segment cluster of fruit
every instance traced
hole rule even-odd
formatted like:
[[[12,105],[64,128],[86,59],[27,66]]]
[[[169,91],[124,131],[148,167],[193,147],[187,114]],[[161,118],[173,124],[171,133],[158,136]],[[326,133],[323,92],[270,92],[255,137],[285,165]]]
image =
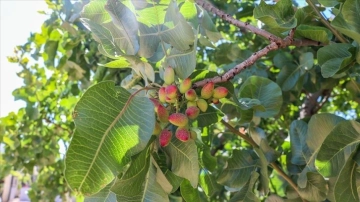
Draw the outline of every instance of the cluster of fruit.
[[[159,138],[160,146],[164,147],[168,145],[172,136],[172,131],[168,128],[172,125],[177,127],[175,134],[176,138],[184,142],[185,142],[191,138],[196,139],[196,132],[189,130],[189,119],[193,120],[197,118],[200,112],[205,112],[208,107],[208,103],[211,102],[216,104],[219,103],[219,99],[226,97],[229,91],[224,87],[220,86],[215,88],[214,83],[210,82],[202,87],[200,98],[192,87],[192,82],[190,78],[186,78],[178,85],[175,84],[175,74],[173,68],[167,67],[164,72],[164,85],[159,89],[157,99],[153,98],[150,98],[154,104],[157,117],[155,128],[153,134],[159,134]],[[186,104],[186,108],[182,107]],[[185,111],[183,113],[179,111]]]

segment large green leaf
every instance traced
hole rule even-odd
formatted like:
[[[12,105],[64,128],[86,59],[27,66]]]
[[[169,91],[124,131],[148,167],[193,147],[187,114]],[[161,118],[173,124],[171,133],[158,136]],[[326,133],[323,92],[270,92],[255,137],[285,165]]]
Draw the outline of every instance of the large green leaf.
[[[353,121],[345,121],[338,123],[335,127],[326,138],[321,146],[317,156],[315,164],[317,168],[319,173],[326,177],[330,177],[338,175],[341,170],[345,164],[346,160],[349,156],[357,147],[360,141],[360,123]]]
[[[137,32],[138,32],[138,23],[134,14],[130,9],[121,2],[117,0],[108,0],[106,6],[105,4],[105,9],[107,10],[111,17],[114,24],[118,29],[118,32],[122,34],[125,38],[124,39],[128,42],[128,46],[127,47],[123,47],[125,53],[129,55],[134,55],[138,52],[139,48],[139,44]]]
[[[192,74],[195,69],[196,65],[196,56],[197,44],[197,40],[195,40],[194,44],[190,46],[189,45],[189,50],[186,51],[182,51],[175,48],[170,49],[170,54],[166,56],[166,66],[170,66],[174,68],[176,74],[179,78],[184,79],[190,76],[191,72]]]
[[[346,163],[339,174],[335,183],[334,189],[335,201],[341,202],[344,201],[359,201],[358,190],[356,183],[356,175],[358,175],[356,171],[357,166],[356,162],[352,159],[350,157]]]
[[[306,25],[302,24],[297,27],[295,34],[298,36],[310,39],[316,41],[322,42],[323,43],[327,43],[331,40],[333,36],[331,31],[326,28],[318,26]]]
[[[83,18],[82,21],[88,28],[92,31],[93,37],[98,43],[100,43],[104,50],[105,48],[106,52],[112,56],[114,56],[122,54],[122,52],[119,48],[121,47],[119,46],[117,46],[114,38],[109,30],[103,26],[92,21],[88,19]]]
[[[189,180],[184,179],[186,180],[183,180],[180,186],[180,188],[181,194],[185,201],[188,202],[200,201],[199,193],[197,189],[198,188],[193,188]]]
[[[359,20],[360,16],[360,2],[357,0],[346,0],[342,5],[340,11],[340,12],[334,19],[331,23],[331,25],[337,29],[342,33],[350,37],[359,43],[360,43],[360,24]]]
[[[115,87],[113,82],[109,81],[99,83],[93,86],[86,91],[74,109],[74,119],[76,128],[70,145],[66,155],[65,164],[66,165],[65,174],[66,179],[72,189],[80,192],[86,195],[90,195],[99,191],[113,180],[117,172],[129,158],[144,149],[150,138],[154,128],[155,117],[152,103],[147,97],[143,97],[132,95],[127,91],[120,87]]]
[[[116,197],[115,193],[113,193],[110,189],[113,185],[115,181],[115,180],[109,184],[104,188],[97,193],[88,197],[85,197],[84,202],[96,202],[100,201],[107,202],[112,202],[116,201]]]
[[[260,201],[253,192],[252,190],[257,179],[259,175],[257,172],[252,172],[249,176],[250,178],[245,185],[245,186],[230,199],[230,202],[260,202]]]
[[[304,121],[300,120],[296,120],[291,123],[290,128],[290,132],[289,130],[290,136],[291,149],[292,153],[291,162],[292,163],[296,165],[302,165],[306,164],[306,161],[304,151],[306,150],[305,147],[307,148],[306,141],[306,135],[308,128],[308,126]]]
[[[279,34],[285,31],[289,30],[297,26],[297,21],[295,17],[294,16],[294,11],[291,0],[282,0],[278,1],[275,5],[269,5],[265,3],[266,2],[262,0],[259,5],[260,6],[255,7],[254,12],[254,17],[257,19],[261,20],[264,24],[268,26],[269,30],[272,32],[279,33]]]
[[[171,158],[171,170],[173,173],[190,181],[191,184],[194,188],[197,187],[198,181],[198,175],[200,170],[199,167],[197,148],[194,141],[190,140],[186,142],[183,142],[174,137],[173,137],[171,141],[168,146],[164,148],[166,152]]]
[[[319,65],[321,66],[321,70],[322,76],[326,78],[330,77],[334,75],[340,70],[348,65],[353,61],[354,57],[352,53],[352,49],[355,48],[350,44],[333,44],[326,46],[319,49],[317,53],[318,61]]]
[[[299,191],[302,198],[307,200],[310,201],[324,201],[326,198],[328,191],[328,187],[327,183],[323,177],[320,174],[316,173],[310,172],[308,173],[307,174],[307,180],[308,178],[307,186],[304,188],[300,188]]]
[[[265,107],[265,111],[260,111],[256,110],[255,113],[256,116],[267,118],[272,117],[278,114],[283,102],[282,92],[279,86],[275,83],[267,78],[255,76],[251,76],[243,83],[240,89],[239,98],[247,98],[258,99],[261,103],[261,105]]]
[[[216,123],[220,121],[223,115],[220,111],[209,105],[207,111],[203,112],[202,111],[196,119],[198,128],[199,127],[203,127],[208,126],[214,123]]]
[[[111,189],[116,195],[118,201],[168,201],[167,195],[160,185],[157,181],[156,168],[151,162],[149,146],[139,154],[133,157],[131,164],[126,173],[122,177],[121,179],[117,180]]]
[[[42,55],[44,60],[45,65],[49,67],[54,67],[55,58],[57,54],[58,47],[59,41],[49,40],[47,40],[44,47],[44,51]]]
[[[90,20],[95,23],[100,24],[105,23],[111,21],[111,17],[110,16],[106,11],[104,7],[106,4],[106,0],[94,0],[84,6],[81,16],[82,18],[86,18]]]
[[[248,181],[252,172],[256,170],[257,166],[257,160],[252,159],[251,152],[248,150],[234,150],[233,153],[232,158],[227,161],[227,165],[224,170],[220,173],[216,181],[220,184],[227,186],[231,188],[238,189],[242,188]]]
[[[201,187],[207,196],[210,197],[216,192],[220,190],[221,187],[222,186],[217,183],[214,175],[210,173],[207,169],[203,168],[200,173],[199,179],[199,183]]]
[[[305,188],[307,183],[307,172],[316,172],[315,163],[315,159],[322,144],[325,139],[335,126],[342,121],[344,121],[344,119],[340,117],[333,114],[328,114],[324,113],[322,114],[317,114],[312,116],[308,124],[308,130],[306,136],[306,143],[307,147],[303,147],[303,153],[307,162],[306,166],[300,174],[298,180],[298,184],[300,188]]]

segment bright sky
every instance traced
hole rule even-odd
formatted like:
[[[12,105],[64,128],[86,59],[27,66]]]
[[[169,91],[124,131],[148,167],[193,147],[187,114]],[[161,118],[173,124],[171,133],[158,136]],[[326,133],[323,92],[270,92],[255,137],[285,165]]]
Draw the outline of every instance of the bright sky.
[[[15,74],[22,69],[15,64],[12,64],[7,61],[7,56],[13,55],[13,50],[16,45],[21,45],[25,43],[30,35],[30,32],[36,32],[40,31],[41,25],[47,18],[47,16],[38,13],[39,10],[46,10],[47,6],[44,0],[0,0],[0,44],[1,48],[0,53],[0,108],[0,117],[6,116],[10,111],[16,111],[21,107],[23,107],[25,103],[21,101],[15,102],[11,92],[16,88],[22,86],[22,80]]]

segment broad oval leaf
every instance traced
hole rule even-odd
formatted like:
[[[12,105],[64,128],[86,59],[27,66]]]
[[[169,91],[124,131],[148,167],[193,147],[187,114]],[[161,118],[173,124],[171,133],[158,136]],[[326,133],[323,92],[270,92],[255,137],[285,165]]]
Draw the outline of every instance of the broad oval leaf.
[[[180,186],[180,191],[182,196],[186,202],[191,202],[200,201],[199,193],[198,192],[197,188],[193,188],[191,184],[187,179],[183,180]]]
[[[355,161],[352,159],[350,157],[344,166],[336,180],[334,188],[334,191],[335,201],[341,202],[342,201],[359,201],[358,190],[356,183],[356,175],[358,175],[357,170],[356,172],[357,165]]]
[[[256,172],[252,172],[249,176],[250,178],[243,188],[233,196],[230,200],[230,202],[260,202],[260,199],[257,198],[253,191],[253,188],[256,181],[259,176],[260,175]]]
[[[266,118],[274,116],[278,114],[283,102],[282,92],[279,86],[275,83],[267,78],[255,76],[251,76],[241,85],[239,97],[242,98],[247,98],[258,99],[261,103],[261,104],[265,109],[265,111],[260,111],[256,110],[254,115],[261,117]]]
[[[70,145],[66,155],[65,164],[66,165],[65,174],[66,179],[72,189],[80,192],[87,196],[96,193],[112,181],[128,158],[143,150],[148,142],[153,132],[155,117],[152,102],[146,97],[140,97],[132,94],[120,87],[116,87],[111,80],[106,82],[101,82],[93,86],[86,91],[76,106],[74,112],[74,118],[76,129]]]
[[[118,201],[141,201],[139,202],[148,201],[168,201],[167,193],[163,190],[161,185],[157,181],[157,168],[152,164],[149,147],[148,147],[133,158],[130,166],[127,171],[122,177],[122,178],[116,181],[114,185],[111,189],[116,195]]]
[[[166,152],[170,157],[172,162],[171,163],[171,170],[174,174],[184,178],[190,181],[193,188],[197,187],[198,181],[198,175],[200,170],[199,166],[197,148],[195,143],[192,139],[186,142],[182,142],[176,138],[174,136],[169,144],[169,145],[164,148]]]
[[[199,183],[201,187],[204,191],[207,196],[210,197],[216,192],[220,190],[222,186],[217,183],[215,178],[213,174],[210,173],[207,169],[203,168],[200,173],[199,179]]]
[[[305,188],[301,188],[300,187],[299,192],[302,198],[307,200],[310,201],[323,201],[325,200],[329,189],[327,183],[323,177],[320,174],[312,172],[308,172],[310,173],[307,173],[307,178],[308,180],[307,185]]]
[[[318,61],[318,62],[321,67],[321,72],[322,76],[326,78],[330,77],[334,75],[340,70],[348,65],[353,61],[354,57],[352,53],[352,49],[355,48],[350,44],[333,44],[326,46],[319,49],[317,53]]]
[[[290,128],[290,132],[289,130],[290,136],[291,149],[292,153],[291,162],[292,163],[296,165],[302,165],[306,164],[306,158],[305,160],[306,154],[303,154],[307,147],[306,140],[306,136],[308,128],[308,126],[304,121],[300,120],[296,120],[291,123]]]
[[[360,6],[360,2],[357,0],[347,0],[342,4],[340,12],[334,19],[331,23],[331,25],[337,29],[342,33],[350,37],[359,43],[360,43],[360,24],[359,20],[360,16],[359,10]]]
[[[232,158],[228,160],[226,168],[220,173],[216,181],[220,184],[227,186],[231,188],[238,189],[242,188],[247,182],[250,177],[251,173],[256,170],[257,166],[257,161],[252,158],[251,153],[250,151],[246,150],[234,150],[233,153]]]
[[[88,197],[85,197],[84,202],[97,202],[101,201],[106,202],[114,202],[116,201],[116,197],[115,193],[113,193],[110,189],[113,185],[115,181],[114,179],[113,181],[104,188],[97,193]]]
[[[261,1],[259,5],[260,6],[255,7],[254,12],[254,16],[255,18],[260,20],[265,24],[268,26],[269,30],[270,30],[276,34],[280,34],[285,31],[289,30],[292,28],[296,27],[297,23],[297,19],[294,16],[295,13],[292,5],[292,1],[290,0],[280,0],[282,1],[278,1],[275,5],[269,5],[264,2],[266,1]]]
[[[112,20],[114,24],[118,29],[117,32],[120,32],[124,38],[128,43],[128,47],[122,47],[124,48],[124,52],[129,55],[134,55],[138,52],[139,48],[139,43],[137,34],[138,30],[138,23],[135,16],[133,12],[121,2],[116,0],[108,0],[106,5],[105,6],[105,10],[107,10],[110,15]]]
[[[318,26],[307,25],[301,24],[296,29],[296,30],[295,34],[300,36],[306,38],[316,41],[322,42],[323,43],[327,43],[331,40],[333,36],[331,31],[326,28]]]
[[[338,175],[341,170],[345,164],[346,160],[355,149],[360,142],[360,123],[353,121],[343,121],[336,125],[336,126],[326,138],[321,146],[316,159],[315,164],[317,168],[319,173],[326,177],[330,177]]]

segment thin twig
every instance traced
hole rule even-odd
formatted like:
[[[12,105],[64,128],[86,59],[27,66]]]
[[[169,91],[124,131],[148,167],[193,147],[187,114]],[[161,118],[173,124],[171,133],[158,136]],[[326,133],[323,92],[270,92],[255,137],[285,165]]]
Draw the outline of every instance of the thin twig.
[[[295,182],[280,168],[277,164],[273,162],[274,163],[270,163],[270,165],[273,169],[277,171],[279,175],[283,177],[289,184],[298,194],[302,201],[304,202],[307,200],[302,199],[300,193],[300,192]],[[260,148],[252,138],[247,136],[243,134],[228,123],[224,120],[221,120],[221,123],[225,126],[232,132],[243,139],[253,147],[256,148]]]
[[[255,141],[251,138],[241,133],[228,123],[224,120],[221,120],[221,123],[227,127],[230,131],[239,136],[243,139],[253,147],[257,148],[258,146]]]
[[[275,163],[273,162],[274,163],[270,163],[270,165],[273,169],[277,171],[277,173],[285,179],[293,189],[297,192],[299,196],[302,200],[304,202],[306,202],[306,200],[305,200],[301,197],[300,192],[297,186],[289,176]]]
[[[266,31],[253,26],[246,22],[243,22],[234,18],[228,14],[223,11],[220,10],[214,6],[210,3],[205,0],[196,0],[196,3],[203,8],[208,11],[215,14],[224,20],[240,28],[243,28],[247,29],[257,35],[262,36],[269,40],[273,42],[279,43],[283,40],[282,39]]]
[[[317,8],[315,4],[311,1],[313,0],[306,0],[306,1],[308,4],[320,18],[320,20],[339,40],[340,41],[343,43],[347,43],[348,42],[346,38],[334,28],[330,25],[330,24],[320,12]]]

